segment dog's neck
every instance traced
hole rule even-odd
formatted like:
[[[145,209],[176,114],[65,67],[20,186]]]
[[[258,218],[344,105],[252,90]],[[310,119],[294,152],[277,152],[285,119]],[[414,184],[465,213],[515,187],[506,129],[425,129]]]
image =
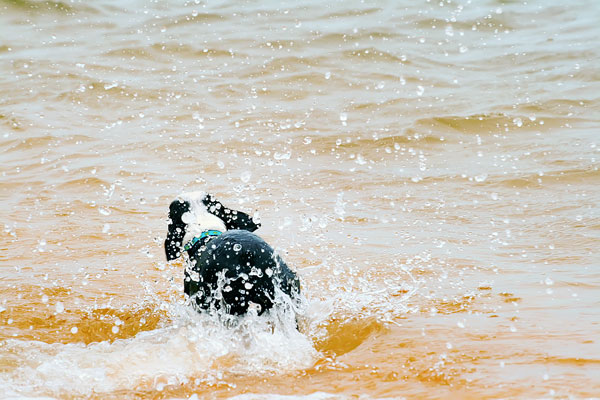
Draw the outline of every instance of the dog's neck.
[[[204,231],[215,231],[224,232],[227,230],[224,221],[205,210],[200,210],[196,209],[189,220],[185,221],[187,225],[184,237],[182,243],[184,245],[189,243],[196,237],[200,237]]]
[[[184,245],[184,250],[187,251],[190,258],[197,250],[199,248],[206,245],[209,241],[216,237],[221,235],[222,233],[221,231],[213,230],[204,231],[201,235],[195,237],[190,241]]]
[[[185,245],[192,241],[195,237],[200,237],[202,233],[211,230],[223,232],[227,230],[226,226],[223,220],[208,211],[203,201],[206,195],[204,192],[190,192],[186,193],[183,193],[178,197],[189,204],[189,210],[182,215],[182,222],[186,224],[185,234],[181,245]]]

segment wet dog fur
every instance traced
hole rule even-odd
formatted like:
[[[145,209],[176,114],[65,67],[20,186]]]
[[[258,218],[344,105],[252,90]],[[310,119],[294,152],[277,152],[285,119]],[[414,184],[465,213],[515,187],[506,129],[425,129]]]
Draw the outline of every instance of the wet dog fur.
[[[293,299],[300,295],[300,285],[298,277],[286,264],[270,245],[254,233],[261,225],[245,212],[229,209],[209,194],[201,192],[182,193],[170,204],[168,232],[164,245],[167,260],[171,261],[183,255],[187,259],[184,275],[184,291],[194,306],[200,311],[212,312],[222,310],[231,315],[244,315],[252,308],[260,315],[274,306],[276,292],[279,291]]]

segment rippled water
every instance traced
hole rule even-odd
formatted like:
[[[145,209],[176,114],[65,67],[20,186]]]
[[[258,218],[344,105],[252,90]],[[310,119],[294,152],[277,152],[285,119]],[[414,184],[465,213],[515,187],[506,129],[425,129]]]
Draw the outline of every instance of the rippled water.
[[[0,269],[0,393],[9,398],[233,398],[237,399],[452,398],[600,397],[600,256],[599,182],[600,62],[600,3],[593,1],[346,1],[330,2],[228,1],[58,1],[4,0],[0,2],[0,207],[2,219]],[[308,302],[298,330],[289,312],[245,319],[230,329],[182,304],[182,263],[166,264],[162,250],[168,204],[182,190],[207,190],[231,207],[258,214],[264,226],[257,232],[276,247],[299,273]]]

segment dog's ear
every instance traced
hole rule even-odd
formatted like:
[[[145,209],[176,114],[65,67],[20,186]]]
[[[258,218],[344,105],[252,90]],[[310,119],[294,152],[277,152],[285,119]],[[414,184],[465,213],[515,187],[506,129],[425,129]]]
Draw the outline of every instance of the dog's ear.
[[[182,215],[190,209],[190,204],[186,201],[175,200],[170,204],[169,211],[169,216],[170,222],[168,226],[168,230],[164,245],[166,258],[168,262],[181,256],[182,242],[185,235],[186,225],[182,220]]]
[[[227,229],[230,230],[234,229],[245,230],[252,232],[256,230],[260,227],[260,223],[254,221],[252,217],[246,213],[230,209],[224,206],[210,194],[208,194],[204,197],[203,202],[209,212],[214,215],[223,220]]]
[[[181,226],[170,224],[168,230],[167,236],[164,243],[165,253],[167,261],[173,260],[177,258],[181,255],[182,243],[183,239],[185,235],[185,225]]]

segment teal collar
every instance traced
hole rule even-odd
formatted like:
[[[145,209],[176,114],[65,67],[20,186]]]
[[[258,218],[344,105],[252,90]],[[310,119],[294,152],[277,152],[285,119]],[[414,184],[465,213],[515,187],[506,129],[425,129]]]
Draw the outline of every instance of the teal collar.
[[[203,231],[200,235],[195,237],[191,240],[184,246],[184,250],[188,251],[197,243],[201,241],[206,238],[210,238],[207,241],[212,237],[220,236],[223,232],[216,230],[206,230],[208,231]]]

